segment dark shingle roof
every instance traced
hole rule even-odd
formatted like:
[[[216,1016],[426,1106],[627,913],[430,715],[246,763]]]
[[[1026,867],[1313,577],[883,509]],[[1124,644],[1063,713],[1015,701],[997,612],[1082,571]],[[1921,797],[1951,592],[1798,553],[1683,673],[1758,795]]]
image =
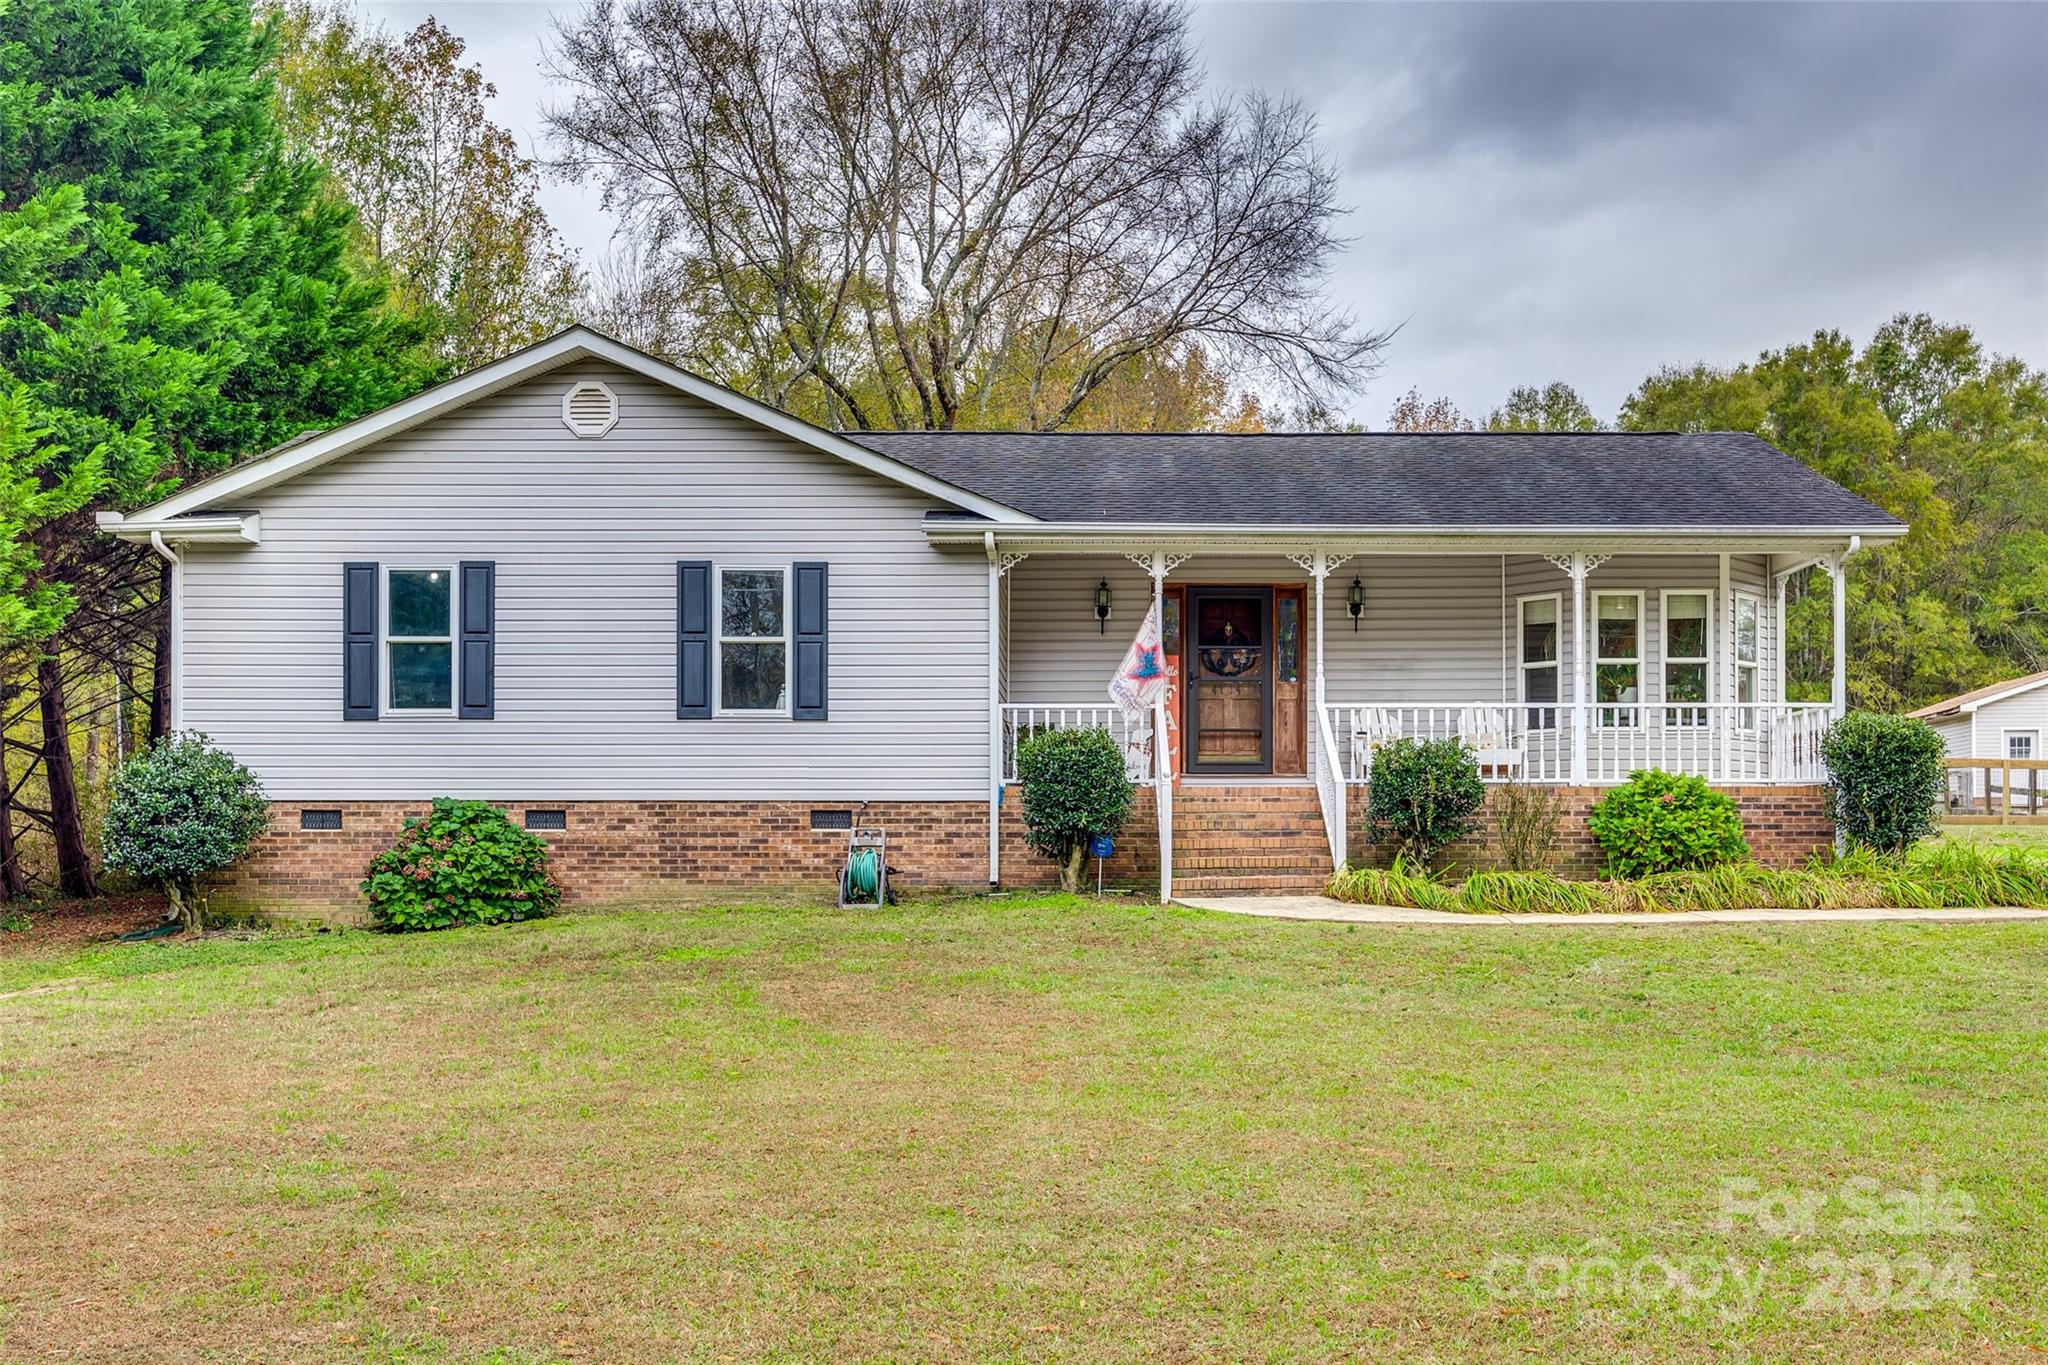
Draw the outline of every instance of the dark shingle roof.
[[[1743,527],[1837,526],[1867,528],[1900,525],[1893,518],[1754,436],[1739,433],[1167,434],[848,432],[848,439],[965,489],[1046,521],[1238,525]]]

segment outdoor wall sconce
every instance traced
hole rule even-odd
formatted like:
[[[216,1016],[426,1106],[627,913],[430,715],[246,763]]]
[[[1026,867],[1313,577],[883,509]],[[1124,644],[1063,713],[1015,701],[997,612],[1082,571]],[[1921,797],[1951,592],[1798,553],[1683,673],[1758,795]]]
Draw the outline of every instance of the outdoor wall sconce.
[[[1094,595],[1094,611],[1098,621],[1099,634],[1106,633],[1106,622],[1111,614],[1112,595],[1106,578],[1100,581]]]
[[[1365,595],[1361,578],[1355,576],[1349,587],[1347,595],[1347,609],[1356,634],[1358,625],[1364,608]]]

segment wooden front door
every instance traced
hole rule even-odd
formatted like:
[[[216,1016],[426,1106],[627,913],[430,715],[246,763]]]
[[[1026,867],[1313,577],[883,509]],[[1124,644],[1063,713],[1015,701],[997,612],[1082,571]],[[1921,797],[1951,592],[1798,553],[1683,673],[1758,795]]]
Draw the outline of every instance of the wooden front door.
[[[1183,629],[1188,638],[1185,671],[1187,722],[1186,771],[1198,773],[1270,773],[1273,769],[1273,591],[1266,588],[1190,587]]]

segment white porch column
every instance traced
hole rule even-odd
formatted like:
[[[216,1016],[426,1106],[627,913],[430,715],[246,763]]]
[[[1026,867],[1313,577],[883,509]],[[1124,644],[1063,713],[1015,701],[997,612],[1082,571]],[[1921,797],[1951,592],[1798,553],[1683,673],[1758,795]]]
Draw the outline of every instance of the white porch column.
[[[1771,699],[1782,706],[1786,702],[1787,640],[1786,622],[1789,573],[1773,574],[1774,598],[1774,632],[1772,642],[1774,658],[1774,674],[1775,690]]]
[[[1000,811],[1003,792],[1004,761],[1001,682],[1001,591],[1002,567],[994,532],[986,532],[985,549],[988,558],[987,647],[989,723],[988,881],[991,886],[998,885],[1000,876]]]
[[[1587,576],[1611,556],[1576,553],[1545,556],[1552,565],[1569,574],[1572,581],[1572,642],[1572,697],[1568,714],[1572,716],[1571,782],[1583,786],[1588,779],[1588,738],[1593,710],[1589,693],[1591,673],[1586,649],[1585,588]]]
[[[1173,892],[1172,847],[1173,836],[1171,740],[1166,702],[1163,695],[1155,704],[1153,719],[1153,745],[1155,797],[1159,850],[1160,880],[1159,899],[1162,904],[1171,903]],[[1153,609],[1157,613],[1163,645],[1165,626],[1163,596],[1164,581],[1173,563],[1164,550],[1151,554],[1149,563],[1154,595]],[[1187,647],[1186,642],[1190,624],[1183,619],[1183,652]]]
[[[1828,557],[1824,562],[1832,581],[1832,683],[1831,692],[1832,714],[1838,719],[1846,713],[1846,553]]]
[[[1735,671],[1735,617],[1731,581],[1731,554],[1723,551],[1718,558],[1718,594],[1716,615],[1720,618],[1715,633],[1719,638],[1718,665],[1709,700],[1717,696],[1727,704],[1710,710],[1710,715],[1718,716],[1719,730],[1718,760],[1720,781],[1730,781],[1732,730],[1741,722],[1734,708],[1739,699]]]

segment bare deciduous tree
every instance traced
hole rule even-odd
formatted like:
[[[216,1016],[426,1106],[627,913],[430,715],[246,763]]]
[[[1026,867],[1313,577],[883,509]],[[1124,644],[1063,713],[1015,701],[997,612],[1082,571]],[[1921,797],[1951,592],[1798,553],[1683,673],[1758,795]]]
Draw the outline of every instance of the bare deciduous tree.
[[[779,405],[858,427],[1059,426],[1130,359],[1196,339],[1224,364],[1312,396],[1348,387],[1370,372],[1384,340],[1328,305],[1321,289],[1338,242],[1334,171],[1317,148],[1313,120],[1296,105],[1256,97],[1204,104],[1182,7],[1154,0],[641,0],[597,7],[557,30],[550,63],[576,93],[549,117],[569,172],[596,176],[627,219],[662,301],[686,313],[680,359]]]

